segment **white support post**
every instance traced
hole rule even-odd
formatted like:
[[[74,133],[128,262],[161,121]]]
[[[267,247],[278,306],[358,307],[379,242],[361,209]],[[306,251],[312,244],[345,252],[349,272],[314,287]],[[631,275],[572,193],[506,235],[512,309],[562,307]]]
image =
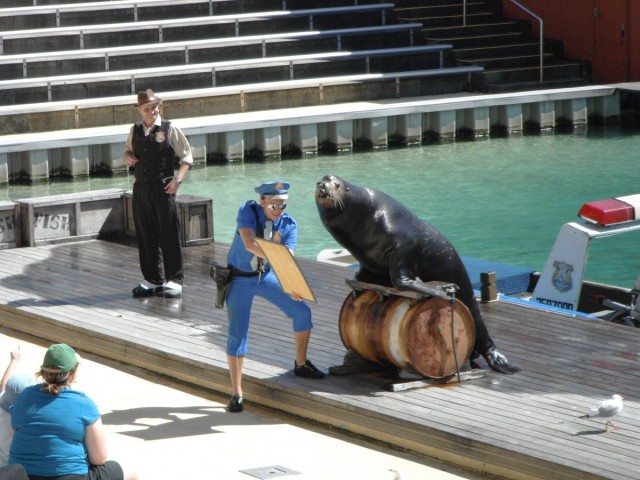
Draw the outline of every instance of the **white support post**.
[[[21,170],[25,172],[31,181],[49,180],[49,150],[33,150],[31,151],[24,151],[19,153]]]
[[[555,102],[551,101],[545,101],[541,102],[537,102],[526,104],[523,110],[525,114],[525,121],[532,121],[537,123],[542,130],[549,130],[555,128],[556,118]]]
[[[420,144],[422,139],[422,114],[418,113],[414,113],[412,114],[401,115],[390,117],[388,117],[388,131],[390,136],[397,135],[404,137],[407,145]]]
[[[388,121],[387,117],[377,117],[373,118],[364,118],[356,121],[357,128],[356,135],[357,138],[365,138],[371,141],[374,148],[377,147],[386,147],[388,143]]]
[[[353,122],[350,120],[341,120],[334,122],[330,122],[326,124],[326,128],[327,140],[336,145],[337,151],[348,151],[353,149]]]
[[[490,129],[490,111],[489,107],[477,107],[457,111],[457,117],[458,129],[465,127],[471,130],[476,137],[489,135]]]
[[[289,142],[300,149],[303,154],[317,153],[318,149],[318,125],[315,123],[310,124],[294,125],[288,128],[289,134],[286,138],[283,134],[283,142],[285,146]]]
[[[575,98],[577,99],[563,100],[559,101],[560,105],[560,117],[566,118],[575,127],[579,127],[586,126],[588,122],[588,115],[587,102],[585,98]]]
[[[93,149],[94,155],[92,159],[90,168],[96,169],[102,169],[109,170],[113,173],[124,173],[128,171],[128,168],[124,161],[124,142],[122,143],[106,144],[98,145]]]
[[[69,171],[70,175],[74,177],[79,176],[88,176],[90,173],[90,169],[89,146],[75,146],[73,147],[68,147],[61,149],[61,166]]]
[[[523,113],[522,104],[512,104],[508,105],[502,105],[497,107],[497,121],[499,125],[505,126],[509,134],[517,133],[521,133],[523,129]]]
[[[187,138],[191,147],[194,165],[206,165],[207,158],[206,135],[204,134],[200,134],[196,135],[191,135]]]
[[[427,113],[423,114],[423,132],[430,131],[436,132],[442,140],[451,140],[455,138],[457,126],[456,110],[449,110],[447,111],[443,111]]]
[[[225,132],[217,134],[218,146],[219,151],[226,157],[229,162],[244,161],[245,140],[243,131],[232,131],[230,132]]]
[[[267,127],[256,130],[255,140],[256,145],[263,153],[265,157],[281,156],[282,146],[282,140],[280,127]]]

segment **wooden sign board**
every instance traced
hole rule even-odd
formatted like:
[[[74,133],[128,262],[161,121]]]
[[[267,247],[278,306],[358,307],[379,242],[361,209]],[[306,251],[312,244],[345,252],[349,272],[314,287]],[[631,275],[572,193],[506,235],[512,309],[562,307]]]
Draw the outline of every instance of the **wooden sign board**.
[[[254,239],[262,251],[275,273],[284,292],[290,294],[296,293],[303,299],[316,302],[315,296],[294,257],[286,246],[281,244],[254,237]]]

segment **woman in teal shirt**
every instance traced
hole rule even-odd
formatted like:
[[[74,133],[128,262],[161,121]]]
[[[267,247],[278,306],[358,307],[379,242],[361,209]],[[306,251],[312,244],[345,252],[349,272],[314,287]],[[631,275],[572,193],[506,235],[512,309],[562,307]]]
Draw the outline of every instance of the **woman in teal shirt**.
[[[18,398],[12,408],[12,424],[14,435],[10,453],[10,463],[23,465],[31,480],[51,479],[65,480],[138,480],[134,474],[125,475],[119,463],[107,460],[106,444],[100,414],[94,401],[82,392],[72,388],[79,365],[75,351],[66,344],[54,344],[47,351],[38,376],[42,378],[43,383],[26,388]]]

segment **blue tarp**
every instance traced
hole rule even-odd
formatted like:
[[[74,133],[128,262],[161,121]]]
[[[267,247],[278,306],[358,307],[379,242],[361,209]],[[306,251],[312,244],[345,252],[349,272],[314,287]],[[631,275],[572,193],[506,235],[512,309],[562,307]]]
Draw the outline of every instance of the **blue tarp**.
[[[496,276],[496,287],[498,292],[507,295],[511,295],[527,291],[531,274],[535,271],[534,269],[504,264],[493,261],[461,256],[461,258],[467,270],[473,286],[474,290],[480,290],[481,286],[480,277],[480,273],[495,272]]]

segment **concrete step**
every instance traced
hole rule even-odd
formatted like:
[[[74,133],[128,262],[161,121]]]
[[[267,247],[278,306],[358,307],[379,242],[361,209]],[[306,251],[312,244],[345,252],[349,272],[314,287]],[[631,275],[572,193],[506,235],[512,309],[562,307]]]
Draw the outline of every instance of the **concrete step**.
[[[465,26],[459,25],[451,26],[453,25],[432,26],[424,28],[423,32],[426,38],[442,39],[461,38],[482,35],[489,33],[495,34],[509,32],[519,32],[531,36],[531,26],[529,22],[525,22],[508,20],[500,20],[498,21],[474,24],[469,24]]]
[[[486,33],[467,36],[433,37],[425,34],[425,40],[429,43],[441,43],[452,44],[456,48],[465,48],[483,46],[500,46],[512,43],[522,43],[528,39],[522,32],[509,31],[511,32],[490,33]]]
[[[360,1],[352,0],[323,0],[319,1],[307,0],[275,0],[279,5],[279,7],[275,9],[293,10],[297,10],[313,8],[323,8],[336,7],[351,6],[361,4],[366,4],[381,3],[383,2],[364,0]],[[247,0],[239,2],[235,0],[234,3],[244,4]],[[256,2],[259,4],[263,0],[251,0]],[[268,0],[267,5],[269,2],[274,0]],[[262,8],[263,11],[268,9]],[[238,8],[236,5],[236,11]]]
[[[397,19],[408,19],[425,18],[437,16],[462,15],[464,9],[462,3],[449,2],[445,4],[427,5],[422,5],[402,8],[400,7],[393,8]],[[473,14],[488,11],[493,14],[494,12],[487,9],[485,3],[481,1],[468,1],[466,8],[467,14]]]
[[[418,7],[426,7],[424,8],[433,7],[452,6],[456,6],[461,9],[465,0],[395,0],[394,3],[396,8],[401,9],[406,9]],[[497,13],[501,12],[502,5],[501,4],[501,0],[467,0],[467,9],[471,4],[482,3],[487,8],[496,11]]]
[[[537,80],[513,82],[485,83],[483,90],[486,93],[503,93],[527,91],[577,87],[582,86],[586,86],[591,83],[583,78],[572,78],[546,79],[541,83],[538,78]]]
[[[537,53],[522,55],[510,55],[491,57],[467,59],[456,59],[456,63],[461,66],[469,66],[473,65],[482,66],[487,70],[493,70],[512,67],[516,67],[539,66],[540,62],[540,56],[538,52]],[[555,55],[550,53],[545,53],[543,56],[543,61],[545,65],[552,64],[555,60]]]
[[[457,60],[472,60],[476,59],[523,55],[527,55],[538,54],[540,49],[538,41],[525,41],[520,43],[505,44],[482,46],[476,46],[464,48],[454,48],[452,53]],[[550,51],[545,43],[544,50],[545,53],[557,53],[554,51]]]
[[[540,73],[539,66],[526,66],[528,67],[510,68],[501,68],[483,71],[484,81],[485,85],[490,84],[539,81]],[[544,65],[543,79],[550,80],[558,80],[578,78],[586,80],[590,78],[588,67],[588,63],[584,62],[558,61],[551,65]]]
[[[398,21],[405,22],[421,22],[426,29],[442,27],[462,27],[464,19],[462,14],[450,14],[448,15],[426,16],[405,16],[407,17],[399,16],[397,17]],[[475,13],[467,13],[466,18],[467,25],[480,25],[490,23],[494,16],[493,12],[479,12]]]

